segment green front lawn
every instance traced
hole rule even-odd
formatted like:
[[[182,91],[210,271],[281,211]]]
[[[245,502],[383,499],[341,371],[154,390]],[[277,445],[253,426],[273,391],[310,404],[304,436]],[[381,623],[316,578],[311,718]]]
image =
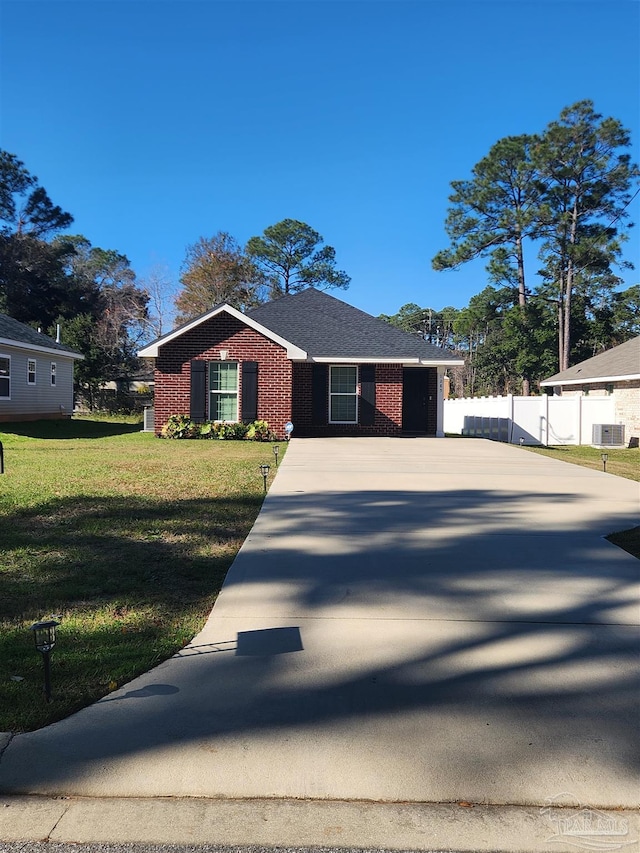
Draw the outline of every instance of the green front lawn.
[[[602,471],[603,469],[602,452],[606,453],[608,457],[605,472],[633,480],[640,481],[640,450],[636,448],[608,448],[602,449],[585,445],[581,446],[524,447],[527,451],[537,453],[567,462]]]
[[[92,702],[166,658],[185,645],[203,625],[233,559],[255,519],[263,500],[263,483],[258,464],[274,462],[271,445],[244,441],[165,441],[140,431],[140,424],[75,420],[12,425],[0,424],[0,440],[4,447],[5,471],[0,480],[0,731],[29,731],[59,719]],[[60,615],[59,642],[52,656],[53,701],[48,705],[43,698],[43,664],[35,650],[29,625],[51,614]]]

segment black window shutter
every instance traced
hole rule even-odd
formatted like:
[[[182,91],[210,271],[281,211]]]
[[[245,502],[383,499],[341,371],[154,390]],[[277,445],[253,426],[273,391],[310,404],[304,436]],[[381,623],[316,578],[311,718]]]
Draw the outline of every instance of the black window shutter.
[[[193,421],[202,422],[206,420],[206,370],[207,362],[200,360],[193,360],[191,363],[191,382],[190,405],[190,417]]]
[[[245,423],[251,423],[257,419],[257,389],[258,363],[253,361],[244,361],[242,364],[242,420]]]
[[[325,425],[328,421],[328,370],[326,364],[314,363],[312,366],[312,423],[315,425]]]
[[[376,387],[375,386],[375,364],[365,364],[360,366],[360,379],[361,391],[359,415],[359,421],[362,426],[373,426],[375,419]]]

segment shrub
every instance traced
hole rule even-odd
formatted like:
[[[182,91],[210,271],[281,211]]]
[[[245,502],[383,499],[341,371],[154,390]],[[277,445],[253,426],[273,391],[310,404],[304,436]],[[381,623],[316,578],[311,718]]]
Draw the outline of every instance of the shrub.
[[[197,423],[190,419],[188,415],[171,415],[162,428],[160,434],[162,438],[185,439],[192,439],[196,438],[226,440],[240,440],[245,439],[259,441],[266,441],[275,439],[275,434],[270,430],[268,422],[260,420],[250,424],[205,421],[201,423]]]
[[[165,438],[194,438],[198,436],[199,432],[199,425],[192,421],[188,415],[183,414],[181,415],[172,415],[163,426],[161,432],[161,436]]]
[[[264,420],[255,420],[249,427],[246,436],[247,439],[258,441],[266,441],[273,440],[277,437],[270,429],[268,422]]]

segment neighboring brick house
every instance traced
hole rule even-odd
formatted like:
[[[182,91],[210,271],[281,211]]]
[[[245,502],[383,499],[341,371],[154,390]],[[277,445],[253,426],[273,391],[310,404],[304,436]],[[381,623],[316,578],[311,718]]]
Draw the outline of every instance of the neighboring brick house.
[[[588,395],[597,396],[612,395],[615,403],[615,411],[616,423],[625,424],[625,440],[637,445],[640,435],[640,335],[622,344],[584,361],[541,382],[542,387],[552,387],[554,392],[563,396]]]
[[[74,362],[83,356],[40,332],[4,314],[0,314],[0,421],[4,422],[71,417],[74,405],[73,392],[73,380]]]
[[[145,347],[138,356],[155,359],[154,429],[157,434],[171,414],[188,414],[196,421],[210,420],[241,421],[266,420],[278,437],[283,439],[285,423],[293,422],[295,436],[386,435],[409,433],[443,436],[443,377],[447,367],[461,364],[454,354],[404,332],[325,293],[312,288],[268,302],[245,314],[223,303]]]

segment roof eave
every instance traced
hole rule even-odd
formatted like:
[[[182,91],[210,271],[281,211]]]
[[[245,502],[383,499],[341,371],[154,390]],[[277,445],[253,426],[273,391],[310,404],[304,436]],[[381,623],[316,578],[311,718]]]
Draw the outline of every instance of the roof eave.
[[[585,377],[574,379],[551,378],[540,382],[540,387],[545,387],[571,385],[580,385],[598,383],[607,383],[619,381],[630,381],[640,379],[640,373],[620,375],[622,374],[610,376]]]
[[[16,349],[32,351],[45,353],[62,357],[68,357],[73,359],[82,360],[85,358],[82,354],[70,351],[23,342],[8,338],[0,338],[0,345],[5,346],[9,346]]]
[[[417,357],[351,356],[310,356],[305,360],[317,363],[346,364],[376,364],[380,363],[387,364],[396,364],[410,366],[429,366],[436,367],[463,366],[465,361],[457,359],[426,359]]]

